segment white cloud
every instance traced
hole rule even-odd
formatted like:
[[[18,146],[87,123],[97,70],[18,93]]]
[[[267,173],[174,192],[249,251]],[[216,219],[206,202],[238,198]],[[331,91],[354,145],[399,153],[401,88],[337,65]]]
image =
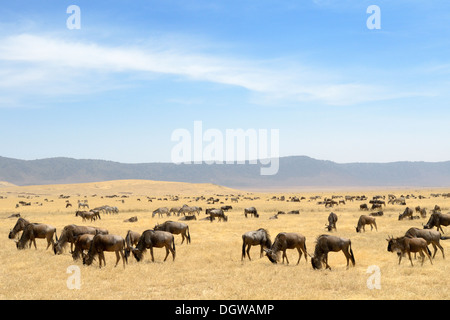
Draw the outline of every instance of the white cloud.
[[[59,38],[26,34],[21,34],[0,39],[0,62],[1,70],[0,91],[8,90],[45,96],[62,95],[74,93],[80,94],[108,90],[121,85],[116,76],[126,74],[166,74],[181,77],[187,80],[204,81],[245,88],[258,97],[258,101],[275,102],[279,101],[300,102],[316,102],[332,105],[346,105],[401,97],[410,94],[398,92],[375,85],[342,80],[343,76],[319,69],[300,67],[295,63],[280,59],[271,61],[258,61],[200,52],[191,52],[183,48],[183,44],[173,45],[172,41],[168,44],[161,43],[157,46],[153,43],[136,46],[122,47],[115,47],[86,42],[71,42]]]

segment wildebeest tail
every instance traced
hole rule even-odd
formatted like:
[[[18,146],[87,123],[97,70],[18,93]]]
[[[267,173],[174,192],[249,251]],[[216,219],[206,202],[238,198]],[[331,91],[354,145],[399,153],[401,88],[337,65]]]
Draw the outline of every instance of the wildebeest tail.
[[[191,239],[189,229],[189,225],[187,228],[187,237],[188,243],[191,243]]]
[[[176,251],[175,246],[174,236],[172,236],[172,247],[174,251]]]
[[[127,264],[128,264],[127,248],[126,245],[125,239],[123,240],[124,254],[124,259]],[[128,254],[129,256],[129,253]]]
[[[242,239],[243,239],[242,252],[242,259],[245,258],[245,246],[246,248],[245,242],[245,238],[243,234]]]
[[[449,240],[450,238],[449,236],[442,236],[441,234],[440,240]]]
[[[351,241],[349,247],[350,251],[351,259],[353,266],[355,266],[355,260],[351,245]]]

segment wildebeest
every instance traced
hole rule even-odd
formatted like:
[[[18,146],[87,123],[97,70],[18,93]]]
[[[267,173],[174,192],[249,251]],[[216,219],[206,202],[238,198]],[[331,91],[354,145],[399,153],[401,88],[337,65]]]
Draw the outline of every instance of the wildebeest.
[[[421,217],[424,218],[425,218],[427,213],[426,208],[422,208],[419,206],[418,205],[415,209],[416,212],[419,212]]]
[[[328,225],[324,225],[327,227],[328,231],[332,231],[332,229],[333,229],[337,230],[336,225],[338,218],[336,214],[332,212],[331,212],[328,217]]]
[[[36,223],[30,223],[25,226],[21,238],[16,243],[17,249],[24,249],[28,241],[30,241],[30,248],[32,242],[37,250],[36,242],[35,239],[38,238],[47,240],[47,244],[46,251],[49,247],[49,246],[54,244],[54,240],[53,238],[56,232],[56,228],[52,226],[46,224]]]
[[[433,257],[434,259],[438,248],[441,250],[444,260],[445,258],[444,250],[443,248],[440,244],[440,240],[446,240],[450,239],[449,237],[443,237],[440,233],[439,231],[428,229],[421,229],[412,227],[405,233],[405,237],[414,238],[422,238],[426,241],[428,246],[431,243],[434,249],[434,252]]]
[[[226,222],[228,221],[228,216],[225,215],[222,209],[206,209],[206,214],[209,214],[209,218],[211,222],[217,217],[218,219],[218,221],[222,221],[222,220]]]
[[[316,244],[314,254],[311,258],[312,267],[315,269],[321,269],[323,264],[325,264],[327,269],[332,269],[328,264],[328,252],[336,252],[343,251],[344,254],[347,260],[347,269],[349,266],[349,261],[351,261],[353,266],[355,266],[355,260],[353,252],[351,246],[351,240],[330,235],[325,234],[320,236],[316,239]]]
[[[360,233],[362,229],[365,233],[365,225],[370,225],[372,231],[374,226],[377,231],[376,219],[377,218],[365,215],[361,215],[359,219],[356,227],[356,231]]]
[[[285,257],[288,265],[289,263],[286,253],[286,249],[297,249],[299,254],[297,265],[299,264],[302,254],[302,252],[305,256],[306,262],[307,260],[306,238],[302,235],[297,233],[288,233],[282,232],[277,235],[270,249],[264,249],[269,260],[273,263],[277,263],[279,259],[278,254],[279,252],[283,252],[282,259],[283,264]]]
[[[383,216],[384,215],[383,211],[379,211],[377,212],[372,212],[371,211],[370,216]]]
[[[368,205],[366,204],[361,204],[360,206],[360,210],[369,210],[368,207]]]
[[[250,208],[245,208],[244,210],[244,214],[247,219],[247,215],[252,215],[257,218],[259,217],[259,213],[258,215],[257,211],[255,207],[248,207]]]
[[[186,238],[187,244],[191,243],[191,239],[189,230],[189,226],[186,224],[181,222],[167,221],[162,224],[157,224],[154,228],[155,231],[166,231],[176,235],[181,234],[182,238],[182,240],[181,244],[183,243]]]
[[[138,262],[142,260],[144,251],[145,252],[148,247],[151,254],[152,262],[154,262],[153,247],[159,248],[166,247],[166,255],[164,260],[165,262],[170,252],[171,252],[174,260],[175,260],[176,251],[174,237],[171,233],[165,231],[145,230],[142,234],[136,246],[132,251],[134,256]]]
[[[251,246],[260,245],[261,248],[260,253],[260,257],[262,257],[264,248],[271,248],[272,244],[269,232],[265,229],[261,228],[255,231],[251,231],[247,232],[242,235],[243,242],[242,251],[242,256],[241,260],[244,260],[246,253],[250,261],[251,259],[250,254],[249,254]],[[246,248],[247,246],[247,250],[245,250]]]
[[[405,219],[403,218],[410,217],[408,218],[413,219],[413,210],[411,208],[407,207],[406,207],[403,213],[400,214],[398,219],[399,221]]]
[[[434,211],[431,215],[426,225],[424,225],[424,229],[431,229],[435,226],[439,232],[439,229],[444,233],[442,226],[446,226],[450,225],[450,214],[443,214],[439,212]]]
[[[152,217],[154,217],[157,213],[159,216],[160,218],[164,213],[167,216],[169,216],[170,213],[168,208],[166,207],[161,207],[157,209],[152,212]]]
[[[94,237],[94,235],[90,234],[83,234],[81,235],[76,237],[75,240],[74,245],[75,249],[72,253],[72,258],[75,260],[79,259],[81,255],[82,255],[84,250],[89,250],[91,245],[91,243]]]
[[[399,257],[399,265],[401,262],[403,254],[407,253],[412,267],[413,263],[411,257],[411,252],[418,252],[422,258],[422,266],[424,262],[425,256],[426,254],[432,265],[431,253],[427,246],[427,241],[421,238],[411,238],[403,236],[404,237],[396,238],[391,237],[387,239],[388,243],[388,252],[397,252]]]
[[[87,254],[83,259],[83,264],[91,265],[96,254],[99,256],[99,267],[101,268],[103,259],[104,265],[106,267],[106,262],[104,254],[104,251],[115,252],[116,256],[116,261],[115,268],[122,257],[124,269],[125,267],[125,263],[128,263],[127,258],[124,254],[125,245],[125,241],[122,236],[114,235],[109,235],[96,234],[92,240],[89,250]]]
[[[128,257],[132,251],[133,250],[133,246],[136,246],[140,238],[141,234],[137,232],[130,230],[128,230],[125,238],[125,242],[126,246],[125,251],[125,256]]]
[[[55,234],[56,240],[53,249],[55,254],[61,254],[64,246],[67,242],[71,242],[71,253],[73,250],[73,245],[75,241],[77,236],[84,234],[90,234],[94,235],[98,233],[101,234],[108,234],[108,230],[100,228],[93,227],[87,226],[79,226],[72,224],[64,227],[64,228],[60,235],[59,240]]]

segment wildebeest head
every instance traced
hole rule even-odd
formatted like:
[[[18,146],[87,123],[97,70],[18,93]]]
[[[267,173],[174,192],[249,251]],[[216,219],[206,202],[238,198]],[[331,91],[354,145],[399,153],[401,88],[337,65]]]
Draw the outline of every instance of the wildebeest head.
[[[135,248],[131,250],[133,251],[132,252],[135,258],[138,262],[142,260],[143,256],[143,252],[140,250]]]
[[[276,252],[275,252],[271,249],[264,249],[264,250],[266,253],[266,255],[271,262],[275,264],[277,264],[279,258]]]
[[[320,256],[314,256],[310,255],[311,261],[311,262],[313,269],[317,269],[318,270],[322,269],[322,257]]]

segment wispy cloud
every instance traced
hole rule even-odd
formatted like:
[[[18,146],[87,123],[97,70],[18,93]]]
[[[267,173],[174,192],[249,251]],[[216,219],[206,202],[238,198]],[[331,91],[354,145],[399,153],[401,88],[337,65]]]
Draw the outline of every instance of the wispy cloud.
[[[109,90],[121,86],[121,81],[116,78],[132,74],[149,75],[172,75],[190,81],[204,81],[244,88],[258,97],[258,101],[275,102],[283,101],[296,102],[317,102],[329,105],[347,105],[403,97],[411,94],[369,83],[364,83],[354,79],[347,79],[337,71],[322,70],[319,68],[300,66],[287,60],[260,61],[218,54],[195,52],[184,49],[182,45],[148,43],[125,47],[117,46],[109,46],[88,42],[70,42],[57,37],[26,34],[21,34],[0,39],[0,91],[5,92],[16,92],[44,96],[65,95],[73,93],[80,94]],[[3,101],[10,101],[15,99],[4,97]]]

